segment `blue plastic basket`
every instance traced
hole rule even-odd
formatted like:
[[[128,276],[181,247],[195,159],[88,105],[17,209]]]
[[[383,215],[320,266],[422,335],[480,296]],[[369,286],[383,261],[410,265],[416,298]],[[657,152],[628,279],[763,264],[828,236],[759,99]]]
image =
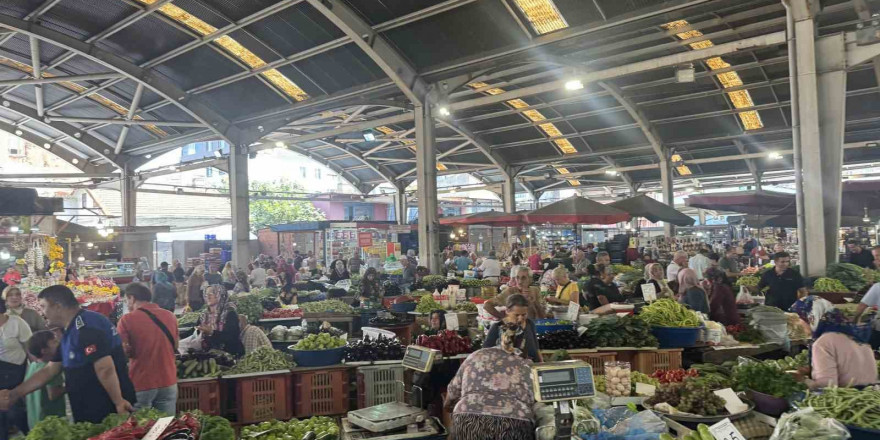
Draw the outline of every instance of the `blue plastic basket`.
[[[684,348],[694,346],[697,340],[701,329],[698,327],[688,327],[684,328],[670,327],[651,327],[651,332],[658,340],[659,344],[659,348]]]
[[[344,357],[344,353],[345,347],[340,347],[332,349],[307,351],[301,350],[293,350],[293,346],[288,347],[293,355],[294,359],[298,367],[317,367],[333,365],[341,363]]]
[[[558,324],[559,320],[555,319],[539,319],[535,320],[536,334],[540,335],[546,333],[562,330],[570,330],[574,329],[574,324]]]
[[[415,311],[417,304],[416,302],[406,302],[404,303],[396,303],[391,305],[391,311],[399,313],[405,313]]]

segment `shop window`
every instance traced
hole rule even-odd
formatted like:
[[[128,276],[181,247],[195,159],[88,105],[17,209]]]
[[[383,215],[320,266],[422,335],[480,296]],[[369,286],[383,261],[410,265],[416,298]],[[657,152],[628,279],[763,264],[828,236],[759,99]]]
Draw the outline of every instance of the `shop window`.
[[[300,172],[301,176],[303,179],[307,178],[307,171],[306,167],[301,166],[300,168]]]
[[[320,168],[316,168],[315,171],[315,178],[319,180],[321,179],[321,170]]]
[[[213,175],[213,168],[209,167],[207,167],[206,170],[206,177],[212,177]]]
[[[186,146],[187,150],[187,154],[190,155],[194,155],[196,152],[196,145],[194,144],[190,144]]]

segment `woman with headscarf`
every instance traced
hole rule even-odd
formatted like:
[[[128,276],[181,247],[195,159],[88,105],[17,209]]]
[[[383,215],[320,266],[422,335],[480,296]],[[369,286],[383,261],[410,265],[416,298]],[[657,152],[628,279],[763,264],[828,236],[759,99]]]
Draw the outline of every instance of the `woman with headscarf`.
[[[202,286],[205,281],[204,272],[205,274],[205,269],[203,265],[197,265],[194,270],[187,280],[187,299],[189,308],[194,311],[202,308],[204,304],[202,289]]]
[[[709,296],[709,318],[713,321],[719,322],[726,326],[740,324],[740,319],[735,297],[730,288],[725,281],[727,276],[720,268],[710,267],[705,272],[704,282],[708,284]]]
[[[273,269],[267,269],[267,276],[266,280],[265,287],[270,288],[276,288],[283,284],[279,277]],[[282,274],[285,272],[280,272],[278,273]]]
[[[244,355],[244,348],[240,339],[240,328],[238,316],[234,304],[230,303],[228,292],[221,285],[210,285],[205,290],[204,299],[206,307],[199,318],[197,325],[203,336],[203,345],[205,349],[219,349],[238,357]]]
[[[534,438],[535,416],[532,408],[534,397],[531,381],[531,361],[520,357],[516,343],[517,335],[522,329],[514,323],[504,323],[500,330],[500,344],[474,352],[462,364],[448,388],[444,406],[452,411],[451,437],[457,440],[525,440]]]
[[[243,271],[238,271],[236,274],[236,280],[235,284],[233,288],[233,294],[246,293],[250,292],[250,286],[248,282],[248,278],[247,274]]]
[[[335,261],[334,267],[329,276],[330,282],[334,284],[342,280],[350,279],[351,278],[343,260],[340,259]]]
[[[164,309],[173,312],[175,308],[176,298],[176,290],[169,280],[167,274],[160,271],[155,274],[155,282],[153,285],[152,298],[152,302]]]
[[[384,295],[384,291],[380,282],[379,279],[378,273],[375,268],[370,267],[365,272],[360,285],[360,301],[362,302],[366,301],[375,302],[380,301]]]
[[[707,294],[699,285],[696,273],[693,269],[687,268],[683,268],[677,273],[679,301],[693,310],[709,315],[709,307]]]
[[[655,263],[645,265],[645,277],[637,282],[634,292],[634,296],[637,298],[644,298],[643,285],[646,284],[653,284],[657,299],[670,297],[668,298],[675,297],[672,291],[668,286],[665,280],[665,275],[662,265]]]
[[[2,291],[2,298],[6,301],[7,315],[12,316],[17,316],[25,321],[33,332],[47,329],[45,321],[39,312],[30,308],[25,307],[23,303],[22,291],[17,286],[9,286]]]

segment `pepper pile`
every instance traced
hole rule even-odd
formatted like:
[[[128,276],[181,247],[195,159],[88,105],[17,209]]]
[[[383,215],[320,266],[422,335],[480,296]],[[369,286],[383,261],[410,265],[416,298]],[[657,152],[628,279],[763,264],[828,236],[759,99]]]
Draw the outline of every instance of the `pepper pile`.
[[[288,370],[294,367],[294,363],[283,353],[268,347],[260,347],[241,358],[233,368],[227,371],[228,375],[253,373],[283,370]]]
[[[461,337],[455,331],[444,330],[435,335],[420,335],[417,340],[417,345],[441,351],[444,356],[453,356],[455,355],[469,353],[472,347],[471,341],[469,337]]]
[[[265,311],[262,316],[263,319],[295,318],[301,318],[303,314],[302,309],[294,309],[278,308],[270,311]]]

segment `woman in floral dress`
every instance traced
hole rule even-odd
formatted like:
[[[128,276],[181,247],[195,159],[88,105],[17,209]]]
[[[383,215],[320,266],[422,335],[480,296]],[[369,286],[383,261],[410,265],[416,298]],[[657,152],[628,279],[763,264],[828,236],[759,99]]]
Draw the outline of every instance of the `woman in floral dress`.
[[[453,408],[451,435],[452,440],[525,440],[534,438],[534,424],[535,416],[532,409],[534,398],[530,380],[532,362],[521,357],[514,343],[518,328],[518,324],[504,324],[500,346],[482,349],[470,355],[464,362],[447,390],[446,408]]]

